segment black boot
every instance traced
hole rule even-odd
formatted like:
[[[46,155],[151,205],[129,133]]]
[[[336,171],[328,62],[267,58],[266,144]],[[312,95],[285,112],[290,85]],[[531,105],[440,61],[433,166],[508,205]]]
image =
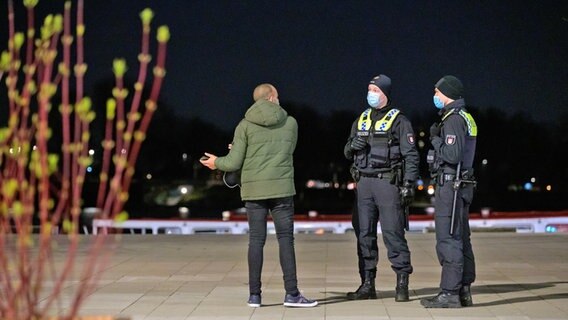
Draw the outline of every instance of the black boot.
[[[473,304],[470,285],[463,285],[461,289],[460,290],[459,295],[461,306],[465,307],[472,306]]]
[[[427,308],[460,308],[461,306],[460,300],[458,294],[453,294],[446,292],[440,292],[437,296],[421,299],[421,305]]]
[[[397,282],[395,292],[396,290],[395,301],[398,302],[405,302],[409,301],[409,293],[408,289],[409,279],[409,275],[405,273],[400,273],[402,274],[397,274]]]
[[[350,300],[378,299],[377,298],[375,286],[375,274],[372,272],[365,272],[365,278],[363,282],[355,292],[347,292],[347,298]]]

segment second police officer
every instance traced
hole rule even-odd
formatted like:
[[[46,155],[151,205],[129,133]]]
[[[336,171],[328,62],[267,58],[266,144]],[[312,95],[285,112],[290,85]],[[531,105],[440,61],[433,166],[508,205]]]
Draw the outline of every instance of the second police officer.
[[[428,154],[428,161],[432,175],[437,185],[435,192],[435,215],[436,249],[437,255],[442,268],[439,294],[433,297],[421,299],[421,304],[428,308],[456,308],[473,305],[470,289],[470,285],[475,281],[475,261],[470,238],[469,217],[469,207],[472,201],[475,182],[473,176],[473,165],[476,146],[477,128],[475,121],[466,108],[462,82],[454,76],[446,75],[435,84],[433,101],[441,117],[440,124],[434,123],[430,129],[430,137],[433,148]]]
[[[402,207],[412,201],[414,194],[414,183],[418,177],[419,154],[415,146],[415,137],[410,121],[390,103],[391,79],[382,74],[371,79],[368,88],[367,101],[369,106],[353,123],[350,135],[344,149],[345,158],[354,161],[352,171],[357,184],[357,210],[353,216],[357,239],[361,284],[355,292],[348,293],[348,299],[376,299],[375,281],[378,261],[377,224],[380,219],[383,240],[388,252],[388,258],[397,277],[395,301],[409,301],[408,286],[409,276],[413,271],[410,254],[405,235],[406,220]]]

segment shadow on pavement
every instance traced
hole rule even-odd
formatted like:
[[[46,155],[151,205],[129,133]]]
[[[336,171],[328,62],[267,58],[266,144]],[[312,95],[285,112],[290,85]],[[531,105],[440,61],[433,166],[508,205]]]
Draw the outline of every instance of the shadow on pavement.
[[[475,303],[475,294],[498,294],[505,293],[529,291],[554,287],[560,284],[568,284],[568,282],[561,281],[559,282],[531,283],[519,283],[483,285],[472,285],[472,291],[474,302],[474,307],[493,306],[498,305],[520,303],[534,301],[560,299],[568,299],[568,293],[560,293],[539,295],[534,293],[529,296],[523,297],[517,297],[481,303]],[[413,290],[417,296],[426,296],[435,295],[439,292],[439,288],[423,288],[421,289]]]
[[[355,300],[350,300],[346,298],[346,293],[342,292],[322,292],[320,293],[327,294],[332,294],[335,296],[330,296],[326,298],[322,299],[317,299],[319,304],[322,305],[332,304],[344,302],[353,301]]]

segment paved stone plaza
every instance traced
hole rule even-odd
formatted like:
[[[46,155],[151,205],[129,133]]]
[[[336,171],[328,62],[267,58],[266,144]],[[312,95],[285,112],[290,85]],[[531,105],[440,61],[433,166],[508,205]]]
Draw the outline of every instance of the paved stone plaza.
[[[309,309],[283,308],[284,292],[275,236],[271,235],[266,243],[263,277],[263,307],[255,309],[245,305],[248,297],[246,253],[247,249],[247,236],[202,234],[192,235],[123,235],[99,283],[99,289],[85,302],[81,315],[112,315],[134,319],[311,319],[356,319],[568,319],[568,234],[479,233],[472,234],[477,263],[477,280],[472,289],[475,305],[469,308],[453,309],[424,309],[418,299],[437,293],[440,273],[435,251],[435,234],[409,234],[408,238],[415,272],[410,277],[411,301],[406,303],[394,303],[395,275],[389,265],[384,244],[379,244],[380,258],[377,285],[380,291],[378,300],[348,301],[344,299],[345,293],[356,288],[359,284],[355,248],[355,240],[353,234],[296,234],[296,249],[300,290],[308,297],[319,300],[319,306]],[[63,247],[56,254],[64,254]]]

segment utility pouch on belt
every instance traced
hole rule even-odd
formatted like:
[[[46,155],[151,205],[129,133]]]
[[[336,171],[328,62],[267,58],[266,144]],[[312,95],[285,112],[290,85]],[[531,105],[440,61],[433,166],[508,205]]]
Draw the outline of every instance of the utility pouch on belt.
[[[439,171],[440,165],[439,161],[437,161],[436,151],[433,149],[432,149],[428,151],[427,156],[427,162],[429,167],[429,171],[432,173]]]

